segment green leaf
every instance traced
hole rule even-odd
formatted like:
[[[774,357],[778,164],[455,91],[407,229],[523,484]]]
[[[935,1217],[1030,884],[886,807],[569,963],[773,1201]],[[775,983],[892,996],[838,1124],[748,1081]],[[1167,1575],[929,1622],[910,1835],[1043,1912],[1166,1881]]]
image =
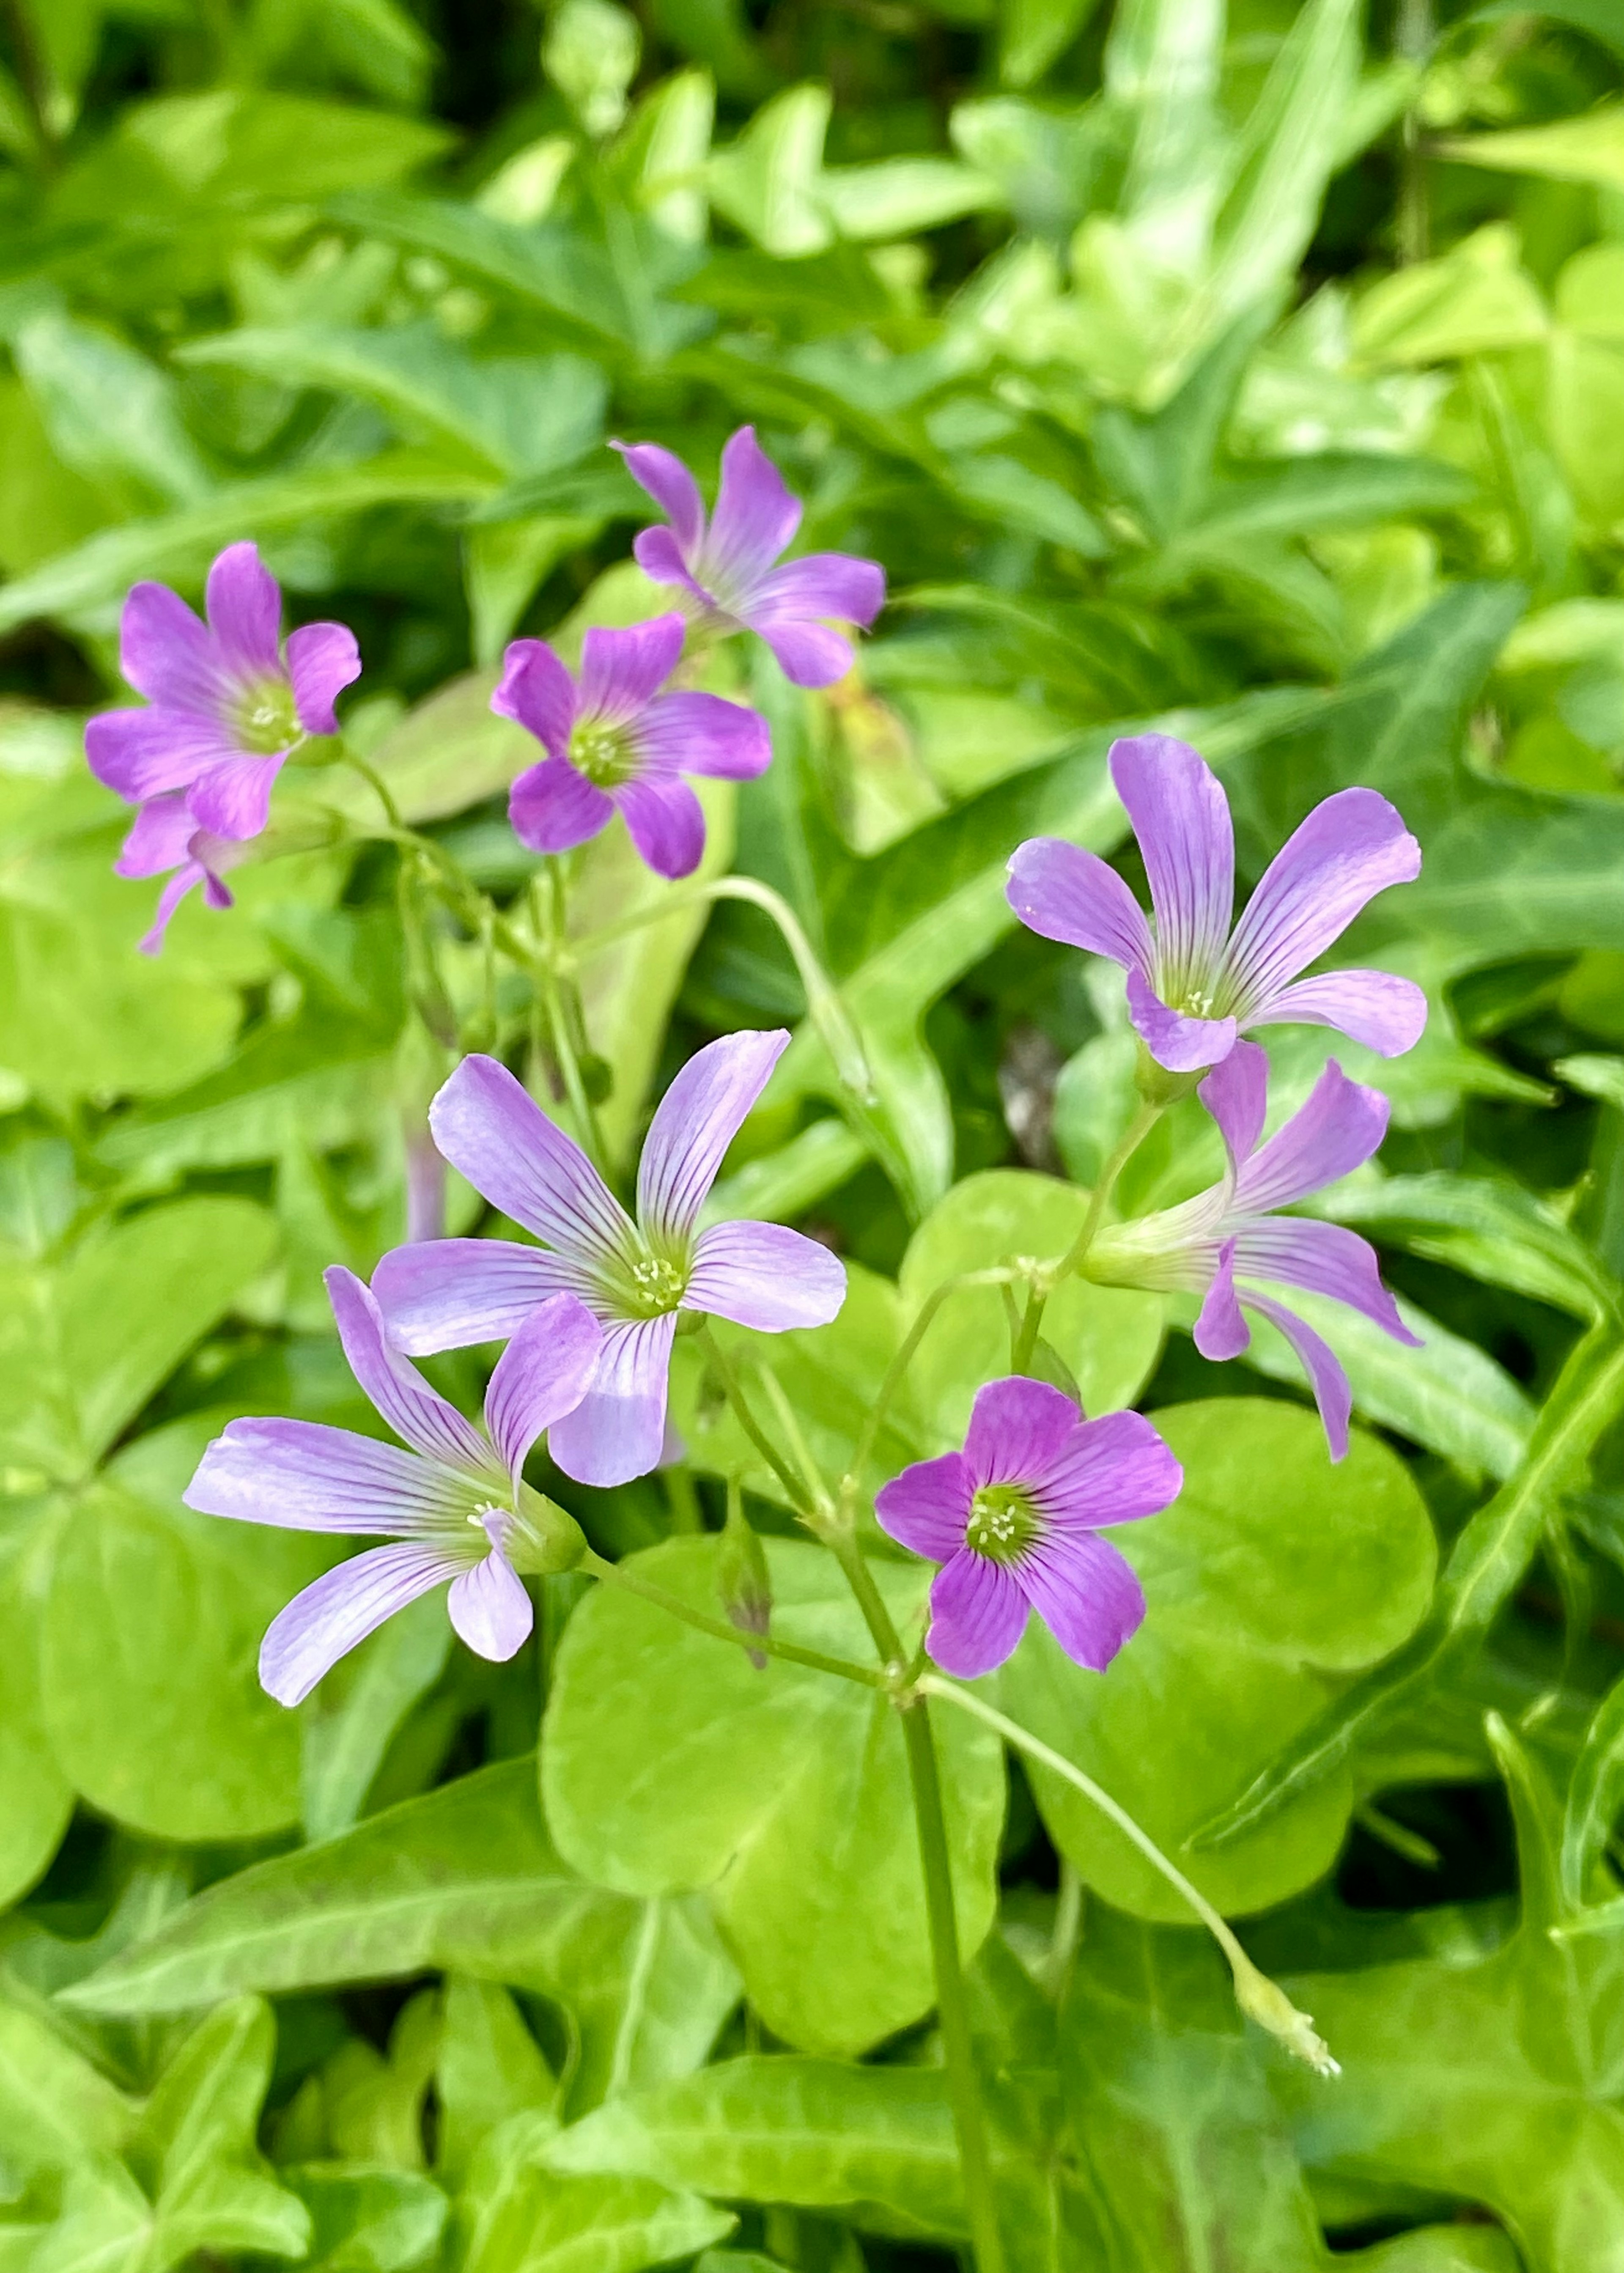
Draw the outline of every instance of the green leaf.
[[[466,2238],[458,2273],[633,2273],[684,2258],[732,2232],[736,2222],[730,2212],[642,2179],[615,2174],[587,2178],[562,2175],[541,2165],[541,2147],[526,2132],[521,2116],[511,2136],[496,2134],[465,2190],[463,2213]]]
[[[1438,154],[1456,162],[1616,189],[1624,188],[1624,104],[1603,105],[1579,116],[1561,119],[1549,124],[1441,141]]]
[[[902,1737],[888,1701],[879,1692],[776,1659],[757,1671],[745,1654],[606,1584],[576,1612],[564,1638],[544,1722],[541,1764],[547,1815],[563,1849],[594,1882],[648,1895],[704,1887],[743,1971],[750,2000],[777,2035],[809,2051],[856,2052],[923,2015],[933,2000],[921,1877]],[[973,1951],[992,1921],[993,1864],[1003,1808],[1002,1760],[979,1729],[944,1729],[947,1812],[962,1940]],[[872,1654],[864,1625],[833,1557],[806,1544],[768,1540],[775,1632],[796,1642],[863,1661]],[[717,1542],[677,1539],[633,1558],[636,1573],[715,1614]],[[906,1637],[924,1610],[924,1572],[875,1563],[872,1572]]]
[[[401,1722],[440,1677],[451,1653],[452,1629],[438,1591],[403,1608],[323,1679],[304,1716],[301,1774],[303,1827],[308,1840],[322,1840],[348,1829],[360,1818],[369,1789]]]
[[[1022,89],[1037,81],[1081,31],[1094,10],[1094,0],[1006,0],[1000,17],[999,74],[1002,84]]]
[[[500,1985],[454,1972],[446,1983],[436,2081],[439,2123],[437,2169],[453,2184],[459,2182],[484,2136],[510,2117],[528,2112],[557,2111],[560,2088],[513,1998]]]
[[[1614,1684],[1594,1711],[1573,1769],[1566,1806],[1561,1842],[1560,1868],[1562,1892],[1567,1906],[1576,1909],[1587,1898],[1598,1865],[1605,1856],[1624,1798],[1624,1679]]]
[[[71,1813],[73,1790],[56,1760],[46,1729],[41,1691],[39,1593],[46,1565],[34,1534],[13,1519],[0,1564],[0,1901],[10,1902],[26,1891],[51,1859]]]
[[[138,2109],[51,2025],[49,2017],[0,1995],[0,2128],[8,2168],[24,2175],[116,2152],[138,2120]]]
[[[1589,1249],[1556,1212],[1508,1180],[1436,1172],[1385,1179],[1366,1188],[1351,1187],[1328,1196],[1321,1210],[1334,1220],[1377,1232],[1419,1256],[1550,1304],[1585,1322],[1594,1323],[1611,1297],[1606,1277]]]
[[[1350,1677],[1399,1646],[1424,1615],[1431,1592],[1436,1549],[1426,1509],[1401,1461],[1374,1439],[1356,1436],[1345,1461],[1331,1466],[1317,1418],[1270,1400],[1218,1400],[1158,1411],[1155,1422],[1185,1467],[1184,1491],[1170,1511],[1110,1534],[1140,1574],[1149,1604],[1146,1623],[1104,1679],[1074,1666],[1036,1621],[1001,1678],[1008,1711],[1106,1788],[1222,1910],[1257,1911],[1313,1882],[1330,1866],[1345,1833],[1353,1794],[1345,1768],[1261,1829],[1213,1854],[1192,1846],[1220,1790],[1240,1791],[1293,1732],[1311,1726]],[[1116,1906],[1155,1920],[1188,1921],[1183,1902],[1081,1795],[1038,1769],[1033,1785],[1052,1835],[1086,1881]]]
[[[57,454],[67,464],[93,482],[135,480],[143,496],[177,505],[197,502],[213,487],[213,477],[183,423],[168,376],[109,332],[77,322],[58,308],[44,308],[20,325],[12,343],[18,368],[36,403]]]
[[[282,2167],[278,2175],[281,2183],[303,2202],[311,2219],[310,2273],[406,2273],[434,2258],[446,2219],[448,2205],[441,2190],[419,2173],[326,2163]]]

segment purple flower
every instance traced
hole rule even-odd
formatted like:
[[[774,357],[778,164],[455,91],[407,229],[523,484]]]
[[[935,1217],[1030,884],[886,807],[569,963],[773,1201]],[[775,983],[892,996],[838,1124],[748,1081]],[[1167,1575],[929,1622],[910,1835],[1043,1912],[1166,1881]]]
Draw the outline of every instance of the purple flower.
[[[1242,1304],[1271,1320],[1289,1339],[1308,1376],[1335,1460],[1345,1455],[1352,1395],[1344,1370],[1328,1346],[1295,1314],[1250,1283],[1260,1280],[1331,1296],[1356,1309],[1403,1345],[1419,1347],[1381,1279],[1376,1255],[1367,1242],[1343,1226],[1276,1213],[1352,1172],[1377,1152],[1387,1129],[1389,1104],[1379,1092],[1351,1081],[1334,1061],[1328,1064],[1304,1106],[1266,1144],[1258,1147],[1266,1112],[1268,1061],[1261,1046],[1241,1042],[1201,1085],[1199,1095],[1220,1127],[1229,1160],[1221,1182],[1178,1207],[1098,1233],[1081,1266],[1086,1276],[1104,1283],[1200,1292],[1204,1298],[1193,1339],[1208,1359],[1226,1360],[1241,1354],[1251,1341]]]
[[[681,655],[685,619],[675,611],[629,629],[591,628],[585,634],[579,686],[550,645],[529,638],[510,643],[491,709],[517,721],[542,742],[549,755],[518,776],[510,793],[510,820],[521,842],[538,853],[562,852],[595,836],[619,809],[640,853],[655,872],[670,878],[689,874],[699,863],[706,842],[703,811],[682,774],[744,779],[760,775],[771,760],[767,724],[753,710],[713,695],[696,692],[659,693]]]
[[[1150,735],[1115,742],[1109,755],[1112,778],[1140,842],[1155,916],[1154,934],[1125,881],[1099,857],[1064,840],[1044,836],[1021,844],[1009,863],[1008,902],[1034,932],[1113,959],[1127,971],[1130,1016],[1152,1056],[1169,1071],[1189,1072],[1222,1062],[1242,1031],[1264,1024],[1300,1022],[1331,1026],[1387,1057],[1403,1054],[1418,1041],[1427,1015],[1423,990],[1403,978],[1379,971],[1343,970],[1302,980],[1298,975],[1326,951],[1376,893],[1419,874],[1420,850],[1392,805],[1371,789],[1350,788],[1326,799],[1305,819],[1270,865],[1231,934],[1234,882],[1233,836],[1227,799],[1217,779],[1195,750],[1171,738]]]
[[[533,1607],[513,1564],[558,1568],[567,1520],[521,1482],[524,1460],[542,1431],[555,1424],[586,1390],[602,1341],[599,1327],[580,1302],[562,1293],[535,1310],[499,1361],[488,1388],[482,1430],[438,1395],[391,1347],[375,1298],[350,1272],[335,1265],[326,1277],[344,1352],[362,1389],[410,1451],[333,1427],[290,1419],[236,1419],[208,1447],[183,1498],[205,1513],[295,1529],[385,1535],[396,1543],[372,1548],[333,1568],[299,1594],[267,1629],[260,1653],[260,1678],[268,1692],[288,1707],[300,1703],[333,1664],[396,1611],[436,1586],[450,1581],[449,1616],[455,1630],[477,1654],[498,1662],[513,1656],[532,1629]]]
[[[506,1069],[488,1056],[470,1055],[456,1069],[430,1106],[430,1125],[441,1153],[493,1204],[546,1244],[540,1249],[493,1239],[450,1239],[400,1248],[383,1258],[373,1286],[396,1344],[416,1354],[503,1338],[520,1331],[539,1303],[562,1289],[579,1296],[605,1329],[602,1351],[588,1394],[550,1432],[550,1456],[565,1473],[587,1484],[618,1484],[655,1468],[664,1449],[670,1356],[681,1315],[709,1314],[768,1333],[826,1324],[838,1313],[846,1292],[844,1266],[823,1247],[783,1226],[729,1221],[699,1232],[698,1217],[728,1148],[790,1038],[783,1031],[737,1033],[707,1045],[678,1073],[654,1115],[638,1170],[636,1220],[621,1206],[578,1145],[545,1115]]]
[[[939,1668],[961,1678],[973,1678],[1000,1666],[1014,1650],[1033,1609],[1074,1662],[1102,1671],[1142,1622],[1146,1605],[1137,1576],[1116,1549],[1096,1535],[1101,1527],[1159,1512],[1179,1495],[1183,1471],[1149,1421],[1135,1413],[1116,1413],[1090,1422],[1059,1388],[1018,1376],[988,1384],[977,1394],[963,1450],[916,1464],[882,1488],[874,1501],[877,1518],[890,1537],[943,1566],[932,1585],[929,1651]]]
[[[770,647],[789,680],[804,687],[822,687],[840,679],[853,664],[850,642],[827,627],[824,618],[867,627],[885,603],[885,572],[873,561],[838,553],[813,554],[775,566],[798,529],[803,510],[747,425],[735,431],[722,449],[716,508],[708,523],[695,479],[678,458],[658,445],[616,445],[633,477],[665,513],[670,526],[644,530],[634,542],[635,558],[653,581],[683,587],[700,621],[722,631],[754,629]]]
[[[232,904],[220,873],[226,846],[256,836],[266,827],[271,788],[288,753],[307,735],[336,733],[333,701],[361,671],[355,635],[338,623],[316,623],[294,631],[281,649],[281,592],[250,542],[227,547],[212,564],[206,584],[207,627],[174,591],[156,582],[138,583],[126,598],[121,621],[121,671],[150,706],[105,711],[86,723],[86,755],[94,776],[140,809],[116,866],[116,874],[144,877],[175,871],[161,895],[156,923],[140,944],[155,953],[180,900],[200,881],[212,907]]]

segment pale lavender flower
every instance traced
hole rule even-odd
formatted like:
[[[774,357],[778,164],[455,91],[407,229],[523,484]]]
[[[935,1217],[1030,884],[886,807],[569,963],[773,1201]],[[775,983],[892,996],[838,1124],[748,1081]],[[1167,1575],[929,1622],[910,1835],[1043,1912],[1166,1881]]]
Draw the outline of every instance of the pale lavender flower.
[[[1351,1081],[1334,1061],[1328,1064],[1306,1102],[1267,1144],[1258,1146],[1266,1113],[1268,1061],[1261,1046],[1241,1042],[1201,1084],[1198,1094],[1217,1123],[1227,1152],[1227,1172],[1212,1189],[1171,1209],[1098,1232],[1082,1265],[1086,1276],[1103,1283],[1201,1293],[1204,1299],[1193,1339],[1209,1360],[1238,1356],[1251,1341],[1242,1305],[1273,1321],[1294,1348],[1309,1378],[1334,1460],[1345,1455],[1352,1396],[1346,1374],[1328,1343],[1291,1310],[1258,1288],[1257,1281],[1328,1295],[1361,1313],[1401,1344],[1419,1347],[1381,1279],[1376,1253],[1362,1237],[1343,1226],[1276,1213],[1360,1167],[1379,1148],[1388,1127],[1389,1101],[1377,1091]]]
[[[655,444],[617,445],[632,476],[667,514],[670,526],[642,531],[633,543],[637,560],[653,581],[682,587],[699,621],[727,633],[746,627],[762,636],[792,684],[822,687],[842,679],[853,662],[852,646],[825,619],[868,627],[885,602],[885,572],[873,561],[839,553],[818,553],[775,566],[799,528],[803,508],[746,425],[737,431],[723,446],[716,506],[708,522],[700,491],[690,471],[672,453]]]
[[[573,1296],[561,1293],[535,1310],[497,1364],[485,1399],[483,1429],[462,1416],[392,1349],[376,1300],[354,1275],[336,1265],[325,1275],[341,1342],[357,1383],[409,1451],[334,1427],[292,1419],[237,1419],[208,1446],[183,1499],[204,1513],[288,1528],[386,1536],[392,1541],[336,1565],[297,1595],[267,1629],[259,1657],[262,1685],[283,1705],[296,1706],[338,1659],[416,1597],[447,1581],[452,1626],[479,1655],[502,1662],[515,1654],[531,1630],[534,1609],[513,1564],[541,1569],[555,1559],[569,1521],[522,1483],[524,1462],[535,1442],[584,1393],[602,1341],[595,1319]]]
[[[155,582],[139,582],[129,592],[121,619],[121,670],[150,707],[102,712],[86,723],[86,755],[95,777],[140,808],[115,868],[118,874],[138,878],[175,871],[161,894],[156,923],[140,945],[155,953],[179,901],[199,882],[212,907],[232,904],[221,874],[227,847],[259,835],[266,824],[271,788],[288,754],[308,735],[336,733],[333,700],[362,669],[354,634],[344,626],[326,621],[298,628],[281,645],[281,593],[251,542],[229,545],[213,563],[206,582],[206,627],[174,590]]]
[[[373,1287],[397,1346],[419,1354],[504,1338],[520,1331],[539,1303],[562,1289],[579,1296],[604,1327],[603,1349],[588,1393],[550,1433],[550,1457],[565,1474],[591,1485],[617,1484],[652,1470],[663,1456],[670,1351],[681,1317],[707,1313],[767,1333],[827,1324],[839,1311],[846,1292],[844,1266],[819,1244],[781,1225],[732,1221],[700,1230],[697,1220],[730,1141],[761,1092],[790,1036],[784,1031],[735,1033],[706,1046],[678,1073],[654,1115],[638,1170],[636,1220],[618,1203],[580,1147],[539,1108],[512,1074],[490,1056],[470,1055],[454,1070],[430,1107],[430,1125],[441,1152],[481,1194],[546,1246],[536,1248],[494,1239],[452,1239],[400,1248],[383,1258]]]
[[[1139,1579],[1118,1549],[1096,1535],[1100,1528],[1162,1512],[1179,1495],[1183,1470],[1147,1418],[1120,1412],[1089,1422],[1073,1399],[1048,1384],[1014,1376],[986,1384],[977,1394],[963,1450],[913,1465],[876,1495],[875,1515],[891,1538],[942,1566],[931,1588],[930,1654],[945,1672],[973,1679],[1003,1664],[1021,1640],[1029,1611],[1035,1610],[1066,1654],[1081,1665],[1102,1671],[1138,1628],[1146,1609]]]
[[[660,691],[677,662],[685,638],[685,619],[675,611],[628,629],[592,628],[585,634],[579,685],[550,645],[530,638],[510,643],[491,709],[521,724],[546,747],[548,756],[520,775],[510,791],[510,820],[522,844],[540,853],[564,851],[595,836],[619,809],[640,855],[655,872],[669,878],[687,875],[700,863],[706,838],[703,810],[683,774],[746,779],[761,774],[771,760],[767,725],[753,710],[707,693]]]
[[[1169,737],[1149,735],[1115,742],[1109,755],[1112,778],[1135,831],[1146,868],[1155,919],[1154,932],[1125,881],[1099,857],[1062,839],[1043,836],[1021,844],[1009,863],[1008,902],[1034,932],[1111,958],[1126,970],[1130,1016],[1151,1055],[1167,1070],[1184,1073],[1221,1063],[1242,1031],[1273,1022],[1328,1025],[1388,1058],[1411,1048],[1426,1025],[1426,995],[1411,980],[1378,970],[1342,970],[1304,979],[1298,975],[1329,948],[1375,894],[1419,874],[1420,850],[1394,807],[1373,790],[1352,787],[1327,798],[1306,818],[1271,863],[1233,932],[1234,862],[1232,827],[1226,793],[1196,751]]]

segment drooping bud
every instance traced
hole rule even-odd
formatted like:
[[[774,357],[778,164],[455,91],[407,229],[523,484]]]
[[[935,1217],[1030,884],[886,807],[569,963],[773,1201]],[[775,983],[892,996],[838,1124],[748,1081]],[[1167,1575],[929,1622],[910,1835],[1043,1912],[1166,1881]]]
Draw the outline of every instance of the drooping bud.
[[[1312,2026],[1312,2017],[1295,2008],[1277,1984],[1261,1972],[1242,1954],[1231,1950],[1230,1956],[1237,2000],[1242,2011],[1269,2031],[1294,2056],[1327,2079],[1341,2074],[1341,2067]]]
[[[763,1546],[744,1512],[742,1489],[735,1479],[729,1482],[727,1518],[720,1542],[717,1564],[717,1587],[722,1606],[730,1623],[742,1633],[764,1638],[769,1631],[772,1605],[771,1578]],[[752,1647],[747,1654],[757,1670],[766,1669],[767,1654]]]

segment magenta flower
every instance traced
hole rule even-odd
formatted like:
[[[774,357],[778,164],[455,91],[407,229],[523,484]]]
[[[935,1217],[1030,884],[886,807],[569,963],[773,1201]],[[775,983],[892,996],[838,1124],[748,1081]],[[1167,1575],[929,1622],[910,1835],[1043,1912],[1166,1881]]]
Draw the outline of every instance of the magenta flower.
[[[1043,836],[1021,844],[1009,863],[1008,901],[1022,921],[1038,934],[1111,958],[1127,970],[1131,1019],[1152,1056],[1169,1071],[1189,1072],[1222,1062],[1242,1031],[1273,1022],[1329,1025],[1388,1058],[1411,1048],[1426,1024],[1426,996],[1410,979],[1375,970],[1343,970],[1302,980],[1298,975],[1326,951],[1376,893],[1419,874],[1420,850],[1392,805],[1373,790],[1351,787],[1323,800],[1298,827],[1270,865],[1231,934],[1234,882],[1233,835],[1227,796],[1195,750],[1169,737],[1149,735],[1115,742],[1109,755],[1113,781],[1134,829],[1147,871],[1155,919],[1154,933],[1125,881],[1099,857],[1064,840]]]
[[[682,461],[659,445],[616,445],[633,477],[665,513],[670,526],[643,530],[634,541],[635,558],[654,582],[682,586],[700,622],[721,631],[754,630],[765,640],[792,684],[818,688],[838,681],[852,665],[853,649],[824,619],[868,627],[885,601],[885,572],[873,561],[838,553],[814,554],[775,566],[799,527],[803,509],[746,424],[730,436],[722,453],[720,485],[714,516],[707,521],[698,486]]]
[[[206,582],[207,627],[174,591],[158,582],[138,582],[128,594],[121,620],[121,671],[150,706],[102,712],[86,723],[86,752],[94,776],[140,809],[115,867],[118,874],[142,877],[176,871],[161,896],[156,923],[140,945],[155,953],[180,900],[200,881],[213,907],[232,904],[219,871],[226,846],[256,836],[266,827],[271,788],[288,753],[309,734],[335,734],[334,698],[361,671],[356,642],[347,626],[320,622],[295,630],[281,650],[281,592],[251,542],[228,546],[213,563]]]
[[[1268,1143],[1258,1148],[1266,1111],[1268,1061],[1261,1046],[1241,1042],[1201,1085],[1199,1095],[1219,1126],[1228,1155],[1227,1171],[1218,1185],[1173,1209],[1098,1232],[1081,1268],[1101,1283],[1201,1292],[1204,1299],[1193,1339],[1208,1359],[1226,1360],[1243,1353],[1251,1339],[1242,1305],[1272,1320],[1293,1347],[1309,1378],[1334,1460],[1346,1454],[1352,1392],[1334,1351],[1304,1321],[1252,1282],[1272,1283],[1328,1295],[1353,1308],[1406,1347],[1421,1346],[1401,1319],[1369,1242],[1343,1226],[1276,1213],[1361,1167],[1381,1146],[1388,1120],[1388,1100],[1375,1091],[1351,1081],[1334,1061],[1328,1064],[1305,1105]]]
[[[562,1289],[580,1298],[605,1330],[602,1355],[587,1396],[550,1431],[550,1456],[565,1474],[591,1485],[617,1484],[652,1470],[662,1459],[670,1353],[681,1315],[708,1314],[767,1333],[827,1324],[839,1311],[846,1292],[844,1266],[818,1243],[781,1225],[728,1221],[700,1232],[697,1219],[730,1141],[758,1098],[790,1037],[784,1031],[735,1033],[706,1046],[678,1073],[654,1115],[638,1168],[636,1221],[612,1195],[579,1146],[543,1114],[510,1072],[489,1056],[470,1055],[454,1070],[430,1107],[430,1125],[441,1153],[494,1205],[546,1244],[539,1249],[493,1239],[450,1239],[399,1248],[382,1259],[373,1286],[395,1343],[415,1354],[503,1338],[520,1331],[540,1304]]]
[[[754,710],[705,693],[660,691],[677,662],[685,639],[685,619],[675,611],[628,629],[590,628],[585,634],[579,686],[550,645],[534,639],[516,640],[505,650],[504,672],[490,707],[517,722],[542,742],[549,755],[518,776],[510,793],[510,820],[521,842],[538,853],[562,852],[595,836],[619,809],[640,855],[655,872],[669,878],[687,875],[698,866],[706,842],[703,811],[683,774],[745,779],[764,772],[772,757],[768,729]]]
[[[1069,1658],[1103,1671],[1142,1621],[1146,1605],[1137,1576],[1115,1548],[1095,1534],[1104,1527],[1159,1512],[1178,1496],[1183,1471],[1148,1419],[1131,1412],[1088,1421],[1074,1400],[1050,1384],[1015,1376],[986,1384],[977,1394],[963,1450],[913,1465],[878,1492],[874,1511],[886,1533],[913,1551],[943,1565],[932,1586],[928,1648],[936,1663],[950,1675],[970,1679],[996,1669],[1012,1654],[1034,1609]]]
[[[294,1529],[386,1535],[393,1541],[337,1565],[300,1593],[267,1629],[259,1657],[262,1685],[283,1705],[296,1706],[335,1662],[411,1600],[449,1580],[448,1612],[454,1630],[480,1655],[500,1662],[515,1654],[532,1629],[533,1605],[513,1564],[547,1568],[566,1520],[521,1482],[528,1451],[585,1392],[602,1343],[600,1329],[580,1303],[562,1293],[537,1309],[499,1360],[486,1392],[483,1430],[465,1419],[391,1348],[376,1300],[355,1276],[336,1265],[325,1274],[344,1353],[361,1387],[409,1451],[343,1429],[292,1419],[236,1419],[209,1445],[183,1497],[187,1505],[209,1514]]]

